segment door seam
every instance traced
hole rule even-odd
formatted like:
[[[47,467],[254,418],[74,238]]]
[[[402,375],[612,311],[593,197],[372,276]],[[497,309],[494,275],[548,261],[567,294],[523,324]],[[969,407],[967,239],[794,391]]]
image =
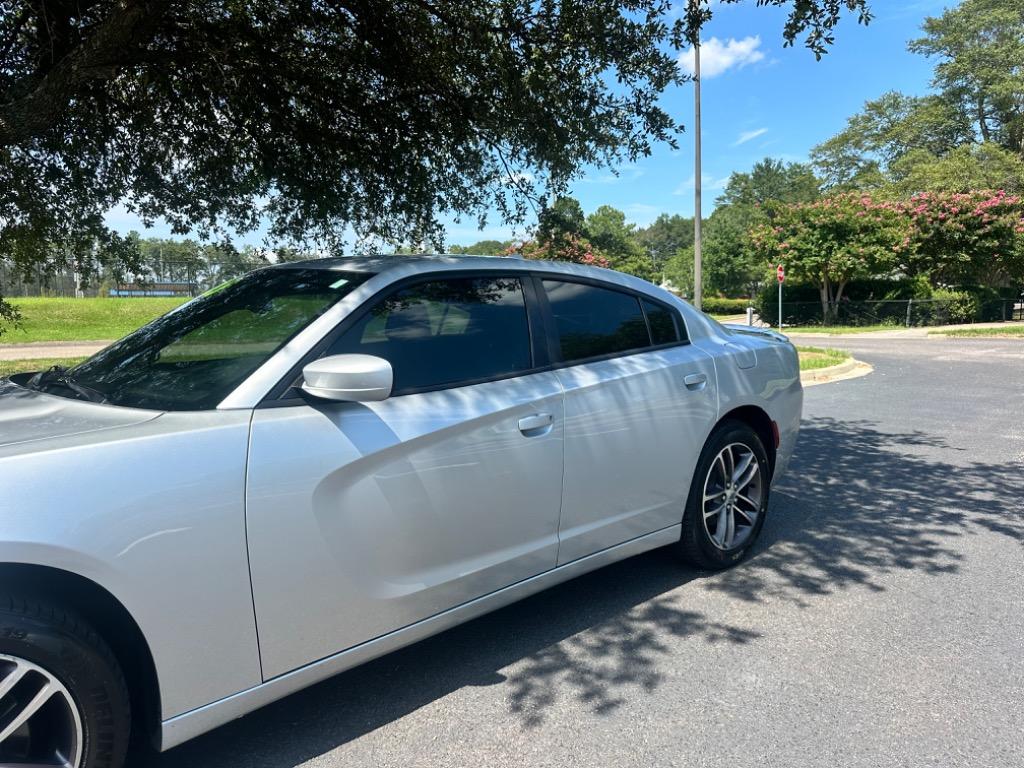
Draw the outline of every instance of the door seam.
[[[557,371],[552,372],[560,391],[562,446],[561,477],[559,500],[559,508],[556,531],[556,557],[554,565],[555,569],[559,566],[562,542],[562,517],[564,508],[565,486],[566,449],[567,435],[566,402],[566,393],[565,386],[561,381]]]
[[[245,467],[243,478],[243,503],[244,539],[246,554],[246,560],[250,589],[250,599],[252,607],[254,628],[256,636],[257,648],[257,659],[259,667],[261,682],[267,682],[262,661],[262,648],[259,630],[259,618],[256,607],[251,558],[251,551],[249,543],[249,516],[248,512],[250,456],[253,439],[253,430],[256,412],[251,410],[246,448]]]

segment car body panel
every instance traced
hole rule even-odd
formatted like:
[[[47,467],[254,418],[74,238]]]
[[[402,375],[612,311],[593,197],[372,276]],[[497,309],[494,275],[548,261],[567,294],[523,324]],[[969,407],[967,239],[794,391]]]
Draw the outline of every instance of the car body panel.
[[[717,386],[714,365],[708,353],[692,345],[684,345],[564,368],[556,372],[565,390],[565,477],[560,532],[559,565],[678,522],[704,437],[711,431],[717,416]],[[689,389],[683,381],[690,375],[703,375],[704,383]]]
[[[502,381],[392,398],[381,402],[305,405],[257,410],[253,420],[247,499],[252,575],[265,678],[272,678],[556,567],[562,482],[562,391],[554,374],[547,372]],[[528,436],[519,430],[519,420],[539,414],[551,416],[550,426]]]
[[[351,668],[500,608],[607,565],[678,541],[681,528],[678,524],[548,571],[451,609],[367,643],[329,657],[217,702],[163,722],[157,745],[162,750],[170,749],[259,708]]]
[[[773,483],[785,473],[796,444],[802,411],[803,391],[799,374],[799,360],[794,346],[785,338],[771,332],[764,334],[738,333],[722,327],[721,335],[712,335],[696,343],[714,358],[719,382],[719,418],[741,407],[752,406],[764,410],[778,427],[779,437],[773,475]],[[756,366],[748,368],[742,367],[749,350],[757,356]]]
[[[44,441],[50,438],[64,437],[137,424],[153,419],[157,414],[151,411],[126,408],[96,408],[95,404],[58,397],[26,389],[10,383],[0,383],[0,450],[32,441]]]
[[[81,575],[105,589],[128,610],[145,636],[157,670],[164,716],[168,718],[261,682],[261,678],[245,543],[244,481],[250,414],[241,412],[154,414],[145,422],[91,432],[73,432],[80,422],[103,423],[117,419],[119,408],[89,403],[76,403],[93,414],[68,424],[69,434],[21,444],[19,453],[0,448],[0,522],[0,563],[31,563]]]

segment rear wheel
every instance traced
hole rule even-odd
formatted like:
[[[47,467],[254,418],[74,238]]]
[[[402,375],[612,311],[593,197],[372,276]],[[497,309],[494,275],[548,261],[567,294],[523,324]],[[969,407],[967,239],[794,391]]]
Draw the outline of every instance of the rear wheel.
[[[743,422],[729,420],[719,425],[709,438],[698,462],[684,514],[679,549],[684,559],[699,567],[709,569],[726,568],[742,560],[756,540],[763,525],[769,497],[770,468],[764,446],[756,432]]]
[[[121,670],[108,646],[89,625],[71,612],[50,603],[21,596],[0,596],[0,766],[62,766],[66,768],[122,768],[130,731],[129,695]]]

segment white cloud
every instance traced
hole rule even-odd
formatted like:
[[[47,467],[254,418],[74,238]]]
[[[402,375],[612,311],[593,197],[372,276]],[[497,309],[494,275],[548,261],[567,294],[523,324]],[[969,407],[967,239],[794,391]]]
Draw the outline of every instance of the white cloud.
[[[729,180],[729,176],[717,178],[709,174],[702,174],[702,190],[717,190],[724,189]],[[695,174],[692,174],[676,188],[673,193],[675,195],[683,195],[695,190]]]
[[[769,131],[766,127],[757,129],[741,132],[738,138],[734,143],[733,146],[738,146],[744,144],[765,134]]]
[[[761,41],[759,36],[749,36],[739,40],[731,38],[724,42],[716,37],[701,42],[701,79],[713,78],[733,68],[737,69],[763,60],[766,54],[760,49]],[[695,72],[694,50],[692,46],[679,55],[678,63],[685,73],[692,76]]]

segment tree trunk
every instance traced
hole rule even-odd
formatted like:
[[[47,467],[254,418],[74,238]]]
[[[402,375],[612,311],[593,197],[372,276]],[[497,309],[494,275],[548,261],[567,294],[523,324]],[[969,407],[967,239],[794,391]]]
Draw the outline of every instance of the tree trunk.
[[[979,95],[977,105],[979,126],[983,141],[988,142],[990,139],[990,133],[987,125],[987,121],[984,106],[984,101],[983,97]]]
[[[832,304],[833,318],[837,325],[839,321],[838,315],[839,316],[840,303],[847,281],[843,280],[839,285],[836,291]]]
[[[830,325],[830,320],[829,312],[830,306],[830,286],[827,277],[819,286],[820,297],[822,308],[823,325]]]

